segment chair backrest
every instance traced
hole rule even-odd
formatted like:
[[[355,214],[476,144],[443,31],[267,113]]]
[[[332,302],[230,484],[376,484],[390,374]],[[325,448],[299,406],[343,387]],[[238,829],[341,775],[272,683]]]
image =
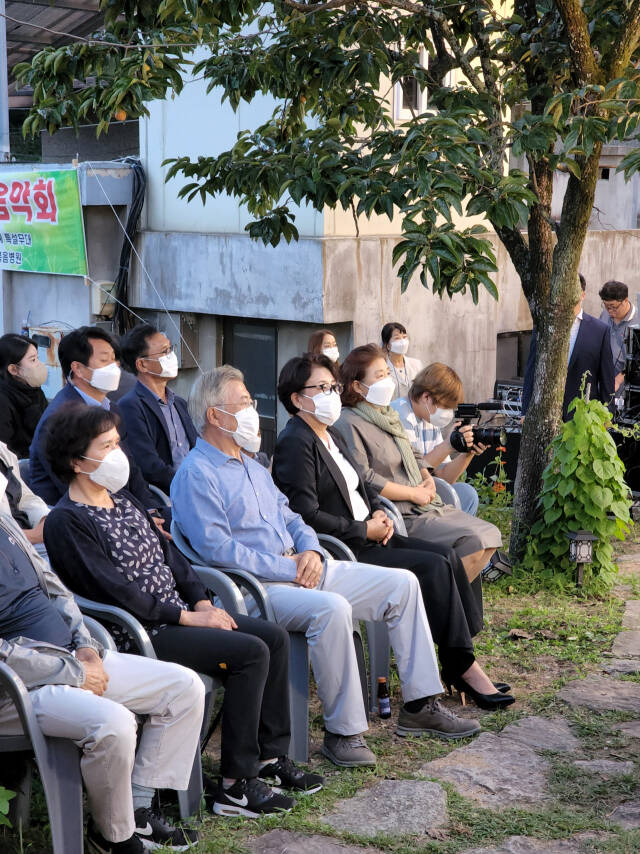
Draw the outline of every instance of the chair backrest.
[[[169,496],[165,493],[158,487],[152,484],[148,484],[149,489],[151,493],[158,497],[161,502],[162,502],[162,506],[171,507],[171,500]]]
[[[460,509],[460,500],[458,495],[454,488],[448,482],[441,478],[434,477],[437,495],[440,497],[444,504],[448,504],[453,505],[456,509]]]
[[[203,562],[199,555],[195,552],[186,539],[177,525],[175,520],[172,520],[171,525],[171,534],[176,546],[191,563],[203,564]]]

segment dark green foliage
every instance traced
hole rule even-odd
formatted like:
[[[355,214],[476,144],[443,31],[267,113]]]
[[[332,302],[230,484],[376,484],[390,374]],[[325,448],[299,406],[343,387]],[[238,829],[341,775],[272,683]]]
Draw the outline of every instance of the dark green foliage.
[[[630,529],[629,492],[624,480],[624,467],[618,456],[616,446],[607,429],[611,415],[601,402],[577,399],[573,402],[574,414],[572,420],[566,422],[552,444],[552,459],[543,474],[543,485],[539,505],[539,516],[532,529],[528,549],[523,564],[525,569],[531,570],[548,588],[566,588],[575,585],[575,564],[569,560],[568,531],[588,530],[599,536],[593,551],[593,563],[585,566],[584,589],[588,594],[602,594],[615,582],[617,568],[613,560],[612,537],[623,539]]]

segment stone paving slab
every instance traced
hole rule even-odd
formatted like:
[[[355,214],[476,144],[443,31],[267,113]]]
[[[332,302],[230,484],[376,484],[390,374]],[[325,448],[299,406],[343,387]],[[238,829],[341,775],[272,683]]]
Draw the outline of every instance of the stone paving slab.
[[[573,762],[574,767],[587,772],[599,775],[607,779],[633,773],[634,769],[634,763],[630,761],[626,761],[602,759],[596,759],[594,760],[577,760]]]
[[[640,713],[640,683],[622,681],[607,677],[596,675],[591,675],[583,679],[570,682],[561,689],[558,696],[570,705],[586,707],[596,711],[619,710]]]
[[[625,829],[632,829],[640,827],[640,799],[623,803],[618,806],[609,817],[611,822],[619,825]]]
[[[321,821],[338,830],[352,832],[362,836],[370,836],[380,832],[391,835],[409,834],[424,835],[431,830],[443,828],[448,822],[446,792],[438,783],[416,780],[383,780],[370,788],[359,791],[355,796],[338,802],[330,813],[321,817]]]
[[[580,741],[573,733],[569,724],[563,718],[555,718],[549,719],[538,716],[529,716],[506,726],[500,733],[500,738],[507,738],[526,745],[535,750],[546,750],[560,752],[568,752],[577,749],[580,745]]]
[[[612,646],[612,652],[615,657],[620,658],[627,658],[640,657],[640,630],[624,630],[618,634]]]
[[[602,667],[603,671],[612,675],[632,675],[640,673],[640,659],[636,658],[637,659],[615,659],[607,662],[603,662]]]
[[[640,738],[640,720],[636,721],[632,721],[621,723],[617,725],[616,729],[624,733],[629,737],[636,738]]]
[[[446,756],[427,763],[420,768],[420,773],[452,783],[460,794],[469,798],[484,807],[498,809],[507,806],[519,806],[525,808],[551,799],[547,784],[548,762],[525,744],[489,733],[483,733],[471,744],[454,750]]]
[[[622,626],[626,629],[631,629],[640,630],[640,600],[628,600],[625,605],[625,609],[622,620]]]
[[[253,839],[248,844],[248,849],[256,854],[384,854],[378,849],[368,848],[364,849],[359,846],[346,845],[326,837],[317,835],[309,836],[299,833],[295,833],[283,830],[274,830],[268,833]]]
[[[580,841],[572,840],[541,840],[533,838],[520,836],[513,836],[508,838],[497,847],[468,849],[461,854],[584,854],[585,848]]]

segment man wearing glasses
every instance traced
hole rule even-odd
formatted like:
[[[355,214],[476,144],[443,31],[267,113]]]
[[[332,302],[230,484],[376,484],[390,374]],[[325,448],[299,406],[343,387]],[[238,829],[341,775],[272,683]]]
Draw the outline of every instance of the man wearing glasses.
[[[610,280],[605,283],[599,292],[603,308],[600,319],[609,326],[611,346],[615,372],[615,390],[617,391],[623,382],[627,353],[625,338],[627,327],[636,321],[636,307],[632,305],[628,298],[628,288],[626,284],[615,280]]]
[[[167,493],[176,470],[195,443],[197,435],[187,410],[186,402],[167,387],[168,382],[176,377],[178,372],[178,362],[177,357],[167,336],[149,324],[138,324],[121,341],[122,358],[129,370],[137,376],[137,382],[133,389],[121,398],[119,405],[126,426],[131,449],[147,481]]]

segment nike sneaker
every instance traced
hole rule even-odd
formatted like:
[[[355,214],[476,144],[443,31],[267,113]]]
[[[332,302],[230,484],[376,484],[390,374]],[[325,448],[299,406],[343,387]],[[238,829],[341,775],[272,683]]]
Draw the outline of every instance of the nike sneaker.
[[[281,756],[261,768],[259,772],[259,779],[268,785],[275,791],[289,790],[298,794],[312,794],[323,788],[324,779],[321,775],[305,771],[295,765],[293,761],[287,756]]]
[[[275,791],[257,777],[237,780],[229,789],[224,789],[221,781],[214,801],[213,812],[219,816],[234,817],[240,816],[257,817],[285,812],[290,812],[294,804],[293,799]]]
[[[169,824],[161,814],[149,808],[142,807],[135,810],[135,836],[141,841],[145,851],[151,851],[161,848],[165,848],[171,851],[186,851],[198,842],[198,832],[188,827],[176,827]]]

